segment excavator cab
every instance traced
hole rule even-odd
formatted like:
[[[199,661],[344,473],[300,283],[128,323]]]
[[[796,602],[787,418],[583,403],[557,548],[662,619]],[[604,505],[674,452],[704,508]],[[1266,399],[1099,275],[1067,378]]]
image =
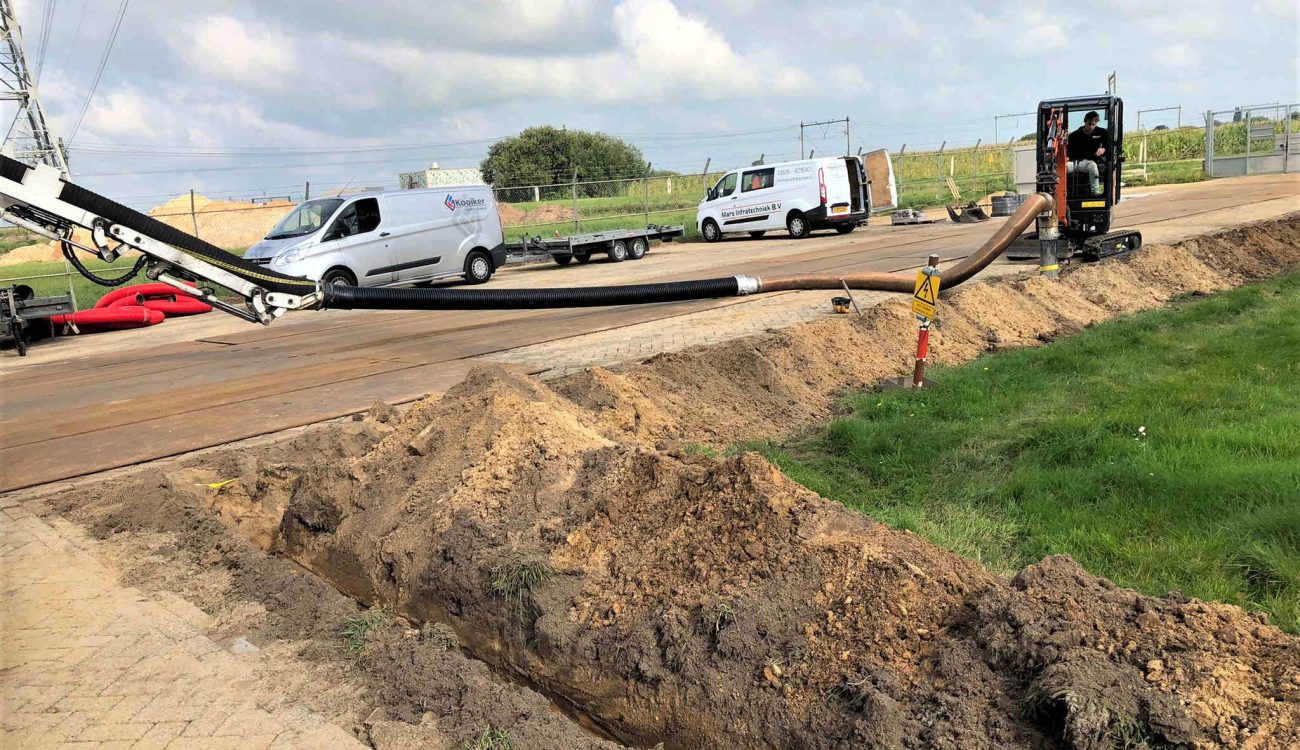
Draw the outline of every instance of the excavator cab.
[[[1041,101],[1037,113],[1037,190],[1057,197],[1056,214],[1060,238],[1072,252],[1080,252],[1086,261],[1133,251],[1140,246],[1141,238],[1137,232],[1111,233],[1112,211],[1121,198],[1123,153],[1123,100],[1110,94]],[[1070,153],[1070,135],[1083,126],[1089,112],[1096,112],[1100,120],[1095,127],[1104,129],[1108,135],[1106,153],[1096,156],[1093,147],[1102,142],[1096,139],[1085,149]]]

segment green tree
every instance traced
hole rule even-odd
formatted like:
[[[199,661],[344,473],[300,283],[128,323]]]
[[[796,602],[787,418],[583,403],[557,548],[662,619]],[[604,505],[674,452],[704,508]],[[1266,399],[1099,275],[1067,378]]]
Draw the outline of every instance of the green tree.
[[[551,126],[540,126],[526,129],[517,136],[506,138],[492,145],[480,166],[485,180],[502,191],[499,196],[504,201],[525,201],[533,199],[533,191],[523,186],[566,186],[545,188],[540,191],[543,200],[567,197],[572,193],[568,185],[576,174],[579,181],[618,179],[644,175],[646,168],[644,157],[635,146],[605,134],[576,130],[558,129]],[[621,194],[621,186],[616,183],[579,185],[579,196],[594,197]]]

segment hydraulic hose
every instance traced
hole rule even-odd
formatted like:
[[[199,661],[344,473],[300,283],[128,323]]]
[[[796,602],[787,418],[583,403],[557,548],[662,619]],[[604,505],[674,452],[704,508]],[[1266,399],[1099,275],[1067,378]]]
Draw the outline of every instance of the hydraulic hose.
[[[1027,197],[1016,212],[977,250],[955,265],[942,271],[942,285],[944,289],[950,289],[968,280],[988,265],[1033,223],[1037,216],[1052,205],[1051,196],[1039,193]],[[760,279],[760,292],[769,292],[793,290],[839,289],[845,284],[854,289],[911,293],[914,289],[915,275],[879,272],[865,272],[845,275],[801,274],[779,276]]]
[[[855,289],[912,293],[915,281],[914,274],[873,272],[843,275],[801,274],[778,276],[765,279],[741,276],[686,281],[628,285],[568,288],[469,290],[457,289],[362,288],[343,285],[327,285],[322,289],[322,309],[467,310],[592,307],[670,302],[738,296],[748,294],[796,290],[841,289],[843,284]],[[949,289],[969,279],[992,262],[1053,202],[1049,195],[1035,194],[1027,198],[1016,212],[976,251],[943,273],[943,288]]]
[[[740,293],[741,281],[734,277],[662,283],[574,288],[472,290],[456,289],[363,288],[341,285],[328,285],[323,288],[322,308],[349,309],[431,310],[446,309],[476,310],[495,309],[526,309],[590,307],[671,302],[736,296]]]

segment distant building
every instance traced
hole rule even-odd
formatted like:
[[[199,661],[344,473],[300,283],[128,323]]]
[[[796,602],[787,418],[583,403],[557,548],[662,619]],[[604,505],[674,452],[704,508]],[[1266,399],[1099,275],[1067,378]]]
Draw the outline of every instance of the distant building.
[[[399,174],[399,183],[402,189],[436,188],[446,186],[480,184],[484,184],[481,169],[475,168],[441,169],[437,163],[431,163],[428,169],[423,171],[404,173]]]

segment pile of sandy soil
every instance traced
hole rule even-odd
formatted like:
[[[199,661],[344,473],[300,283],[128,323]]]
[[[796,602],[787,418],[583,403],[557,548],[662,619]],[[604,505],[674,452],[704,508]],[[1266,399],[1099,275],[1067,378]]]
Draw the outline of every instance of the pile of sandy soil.
[[[572,208],[550,203],[541,205],[529,211],[524,211],[514,205],[502,203],[497,206],[504,227],[511,227],[524,225],[554,223],[573,220],[574,214]]]
[[[59,243],[47,241],[15,248],[0,256],[0,267],[29,262],[40,262],[63,261],[63,255]],[[90,241],[90,234],[85,230],[79,228],[74,231],[72,239],[77,242],[88,245]]]
[[[480,368],[446,394],[399,413],[379,405],[361,422],[314,433],[321,446],[285,454],[274,465],[233,452],[204,459],[203,470],[240,479],[212,495],[194,491],[194,474],[111,483],[67,504],[83,512],[146,505],[161,516],[185,507],[301,564],[360,602],[388,605],[415,623],[444,622],[479,661],[536,689],[609,736],[636,746],[794,748],[1294,747],[1300,740],[1300,641],[1240,608],[1170,596],[1147,597],[1093,576],[1066,557],[1047,558],[1006,580],[906,532],[897,532],[800,487],[756,454],[718,460],[675,450],[673,444],[775,437],[831,414],[837,392],[907,370],[916,326],[902,303],[873,308],[863,319],[837,318],[725,344],[653,358],[618,373],[598,369],[560,381],[556,388],[497,368]],[[1071,271],[1056,283],[1035,279],[972,285],[945,296],[932,350],[942,362],[962,362],[990,349],[1037,344],[1107,317],[1164,303],[1177,295],[1225,288],[1300,264],[1300,217],[1294,216]]]
[[[148,214],[171,226],[223,248],[245,248],[261,240],[296,204],[290,201],[271,201],[264,204],[214,200],[195,194],[192,213],[190,195],[184,193],[150,210]]]

